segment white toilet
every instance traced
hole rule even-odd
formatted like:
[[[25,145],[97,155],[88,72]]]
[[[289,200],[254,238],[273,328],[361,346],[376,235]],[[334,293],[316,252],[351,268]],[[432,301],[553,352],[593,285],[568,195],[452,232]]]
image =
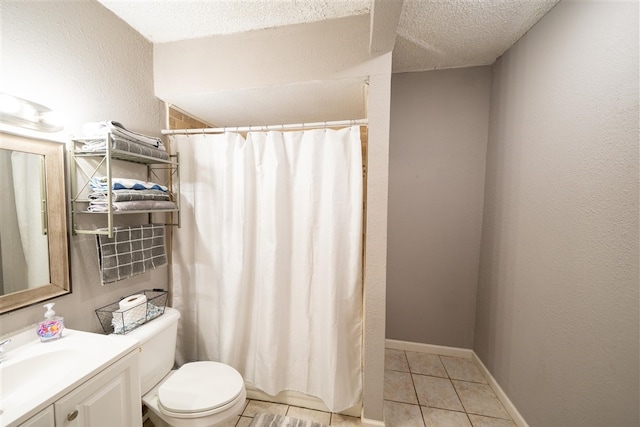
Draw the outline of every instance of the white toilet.
[[[167,307],[163,315],[141,326],[127,334],[139,340],[141,351],[139,360],[141,384],[142,402],[149,408],[149,417],[156,427],[206,427],[215,426],[241,413],[245,405],[246,393],[242,376],[233,368],[221,363],[208,361],[187,363],[177,370],[173,370],[176,345],[178,320],[181,314],[175,309]]]

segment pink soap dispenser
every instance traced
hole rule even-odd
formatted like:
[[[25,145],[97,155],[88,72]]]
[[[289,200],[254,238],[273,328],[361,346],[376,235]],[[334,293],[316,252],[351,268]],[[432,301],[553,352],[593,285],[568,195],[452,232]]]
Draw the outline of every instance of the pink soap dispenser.
[[[55,311],[51,310],[55,303],[49,303],[42,306],[47,309],[44,320],[38,324],[37,333],[43,343],[44,342],[54,340],[61,338],[64,327],[64,321],[63,317],[55,315]]]

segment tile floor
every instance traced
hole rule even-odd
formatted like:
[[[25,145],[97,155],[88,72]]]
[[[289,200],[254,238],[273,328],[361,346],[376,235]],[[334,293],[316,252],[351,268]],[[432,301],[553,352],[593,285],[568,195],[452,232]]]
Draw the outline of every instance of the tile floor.
[[[245,427],[249,426],[254,416],[259,413],[272,413],[310,421],[318,422],[326,425],[344,427],[360,427],[361,423],[359,418],[340,415],[335,413],[331,413],[292,406],[284,404],[274,403],[255,400],[249,400],[241,416],[236,417],[220,427]]]
[[[469,359],[393,349],[386,349],[385,354],[384,405],[385,427],[516,427],[506,410],[496,396],[473,361]],[[255,415],[260,412],[273,413],[322,423],[330,426],[351,427],[361,427],[360,418],[346,416],[282,404],[249,399],[242,413],[220,427],[248,427]],[[145,422],[145,427],[150,427],[151,423]]]
[[[245,427],[249,426],[254,416],[259,413],[271,413],[306,420],[318,422],[327,425],[339,427],[361,427],[360,418],[345,416],[338,414],[309,409],[283,404],[248,399],[242,414],[231,419],[218,427]],[[144,427],[153,427],[153,424],[148,420],[144,422]]]
[[[516,426],[471,358],[469,359],[393,349],[385,349],[385,378],[384,401],[385,427],[514,427]]]

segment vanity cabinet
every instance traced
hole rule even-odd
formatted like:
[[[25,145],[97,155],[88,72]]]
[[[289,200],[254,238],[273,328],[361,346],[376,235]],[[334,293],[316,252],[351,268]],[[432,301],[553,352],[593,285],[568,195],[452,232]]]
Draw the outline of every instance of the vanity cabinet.
[[[179,193],[180,187],[179,158],[178,154],[169,155],[168,159],[159,158],[133,152],[112,148],[112,135],[108,133],[105,137],[106,141],[103,149],[99,151],[91,151],[83,150],[83,146],[94,139],[86,138],[71,139],[70,150],[70,171],[72,222],[72,230],[74,234],[106,234],[112,238],[111,231],[116,224],[114,219],[118,216],[129,214],[148,214],[148,223],[152,223],[152,214],[173,214],[168,221],[164,221],[165,225],[179,226]],[[112,204],[108,204],[105,212],[93,212],[88,209],[91,201],[89,197],[90,191],[90,181],[99,176],[105,176],[109,187],[114,177],[115,161],[122,165],[127,163],[146,166],[146,173],[135,173],[128,178],[142,179],[168,187],[171,201],[175,202],[175,209],[129,210],[115,210]],[[85,215],[106,217],[106,228],[97,229],[80,227],[79,217]],[[106,193],[107,200],[112,200],[112,191],[110,187]]]
[[[138,356],[139,349],[135,349],[126,356],[71,391],[20,425],[22,427],[140,427],[142,423],[140,396]]]
[[[19,426],[22,427],[55,427],[54,407],[51,405],[45,409],[41,411]]]
[[[138,427],[142,425],[138,359],[137,349],[95,376],[54,403],[55,415],[55,427],[73,426],[78,427]],[[40,427],[39,423],[33,425]]]

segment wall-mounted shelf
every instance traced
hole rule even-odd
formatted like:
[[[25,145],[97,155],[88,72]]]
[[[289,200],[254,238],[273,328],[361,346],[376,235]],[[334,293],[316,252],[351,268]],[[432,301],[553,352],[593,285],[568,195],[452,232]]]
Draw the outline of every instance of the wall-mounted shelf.
[[[180,222],[179,211],[179,195],[180,183],[178,154],[168,155],[157,152],[160,150],[141,150],[147,154],[132,152],[114,148],[114,140],[110,133],[103,138],[75,138],[70,141],[70,160],[69,164],[70,172],[72,227],[73,234],[103,234],[112,237],[112,230],[116,224],[114,218],[121,215],[144,214],[148,215],[148,222],[152,224],[155,215],[165,215],[164,221],[159,221],[166,225],[179,226]],[[128,172],[133,175],[126,178],[142,179],[162,185],[168,188],[170,201],[174,202],[176,209],[117,210],[112,202],[113,198],[112,184],[113,180],[114,161],[137,164],[146,166],[146,177],[135,176],[136,172]],[[91,180],[100,176],[106,178],[106,207],[104,212],[98,212],[87,210],[91,202],[89,198]],[[82,215],[101,216],[106,218],[106,227],[88,228],[80,228],[78,217]],[[83,150],[83,146],[99,140],[104,140],[104,148],[97,150]],[[161,155],[167,158],[155,157]]]

